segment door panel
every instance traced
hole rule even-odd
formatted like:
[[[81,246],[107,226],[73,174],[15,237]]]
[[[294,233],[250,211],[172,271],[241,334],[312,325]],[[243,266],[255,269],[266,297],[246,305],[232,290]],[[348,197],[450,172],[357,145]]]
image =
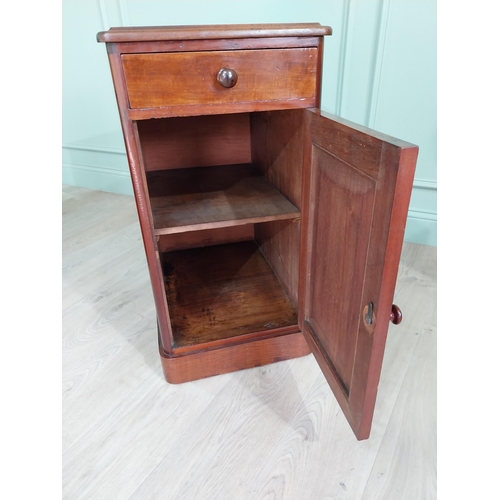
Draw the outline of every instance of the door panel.
[[[316,110],[307,110],[311,137],[304,182],[307,191],[303,208],[304,230],[302,236],[303,254],[301,272],[301,288],[304,292],[300,305],[300,325],[312,350],[358,439],[364,439],[369,436],[391,309],[417,155],[417,147]],[[371,323],[365,320],[370,303],[373,311]]]
[[[317,147],[313,147],[314,176],[312,180],[311,191],[313,198],[316,202],[312,208],[314,225],[312,231],[313,248],[324,256],[311,262],[310,277],[308,320],[320,339],[342,383],[345,392],[349,395],[355,348],[349,326],[356,323],[360,303],[369,236],[369,230],[373,208],[376,181],[345,164]]]

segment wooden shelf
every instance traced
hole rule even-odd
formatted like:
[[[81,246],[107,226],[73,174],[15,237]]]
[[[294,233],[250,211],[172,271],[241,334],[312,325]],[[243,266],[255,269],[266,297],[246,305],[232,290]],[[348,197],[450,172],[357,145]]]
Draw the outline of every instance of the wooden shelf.
[[[271,269],[254,241],[234,243],[162,253],[162,261],[166,294],[169,307],[175,349],[190,346],[213,343],[223,339],[257,333],[275,332],[280,329],[289,329],[297,324],[297,312],[274,273]]]
[[[300,217],[300,211],[278,191],[262,174],[258,169],[248,164],[165,170],[148,172],[147,179],[153,216],[155,234],[159,235],[177,233],[194,230],[217,228],[286,219],[296,219]]]

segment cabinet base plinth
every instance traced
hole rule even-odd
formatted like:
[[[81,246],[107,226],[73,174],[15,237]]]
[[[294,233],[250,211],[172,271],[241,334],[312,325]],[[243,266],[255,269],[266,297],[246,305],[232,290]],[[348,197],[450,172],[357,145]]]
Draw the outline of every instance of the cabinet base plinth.
[[[297,332],[276,337],[261,339],[211,350],[202,351],[175,357],[170,357],[160,349],[163,372],[167,382],[174,384],[183,383],[217,375],[260,366],[276,362],[303,356],[310,354],[310,349],[301,332]]]

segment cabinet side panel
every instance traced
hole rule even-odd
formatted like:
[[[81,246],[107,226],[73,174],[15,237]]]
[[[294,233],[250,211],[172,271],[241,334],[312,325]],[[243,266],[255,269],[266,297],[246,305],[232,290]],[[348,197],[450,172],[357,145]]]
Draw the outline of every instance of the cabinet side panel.
[[[121,60],[114,44],[107,44],[108,55],[120,117],[135,199],[152,287],[157,314],[160,344],[165,352],[171,352],[173,340],[169,313],[163,283],[163,278],[156,238],[154,238],[152,216],[149,195],[145,178],[144,164],[136,122],[129,120],[126,112],[127,108],[126,87],[121,64]]]
[[[302,110],[284,110],[278,111],[257,113],[251,114],[250,122],[251,134],[252,162],[264,173],[265,177],[277,187],[279,191],[297,207],[301,209],[302,187],[302,170],[304,135],[304,115]],[[300,232],[300,221],[279,221],[255,225],[255,236],[266,259],[277,275],[293,303],[298,306],[298,298]]]
[[[205,166],[209,166],[250,163],[251,159],[250,148],[250,131],[248,114],[229,114],[227,115],[217,115],[168,118],[164,119],[146,120],[137,122],[146,171]]]
[[[299,250],[300,238],[300,221],[296,220],[292,221],[277,221],[259,224],[255,224],[255,238],[263,254],[270,266],[278,277],[286,292],[297,309],[298,307]]]
[[[279,111],[253,113],[250,117],[251,143],[252,162],[263,172],[267,179],[277,187],[296,207],[301,208],[303,148],[304,134],[303,128],[304,122],[304,115],[302,110],[283,110]]]

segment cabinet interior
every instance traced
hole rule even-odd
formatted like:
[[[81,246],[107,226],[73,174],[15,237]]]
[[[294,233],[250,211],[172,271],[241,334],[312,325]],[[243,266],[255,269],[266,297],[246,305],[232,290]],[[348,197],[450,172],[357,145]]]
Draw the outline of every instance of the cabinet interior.
[[[172,330],[175,350],[179,351],[216,346],[218,341],[277,334],[298,329],[297,316],[303,147],[303,110],[292,110],[154,119],[138,121],[137,128],[145,172]]]

